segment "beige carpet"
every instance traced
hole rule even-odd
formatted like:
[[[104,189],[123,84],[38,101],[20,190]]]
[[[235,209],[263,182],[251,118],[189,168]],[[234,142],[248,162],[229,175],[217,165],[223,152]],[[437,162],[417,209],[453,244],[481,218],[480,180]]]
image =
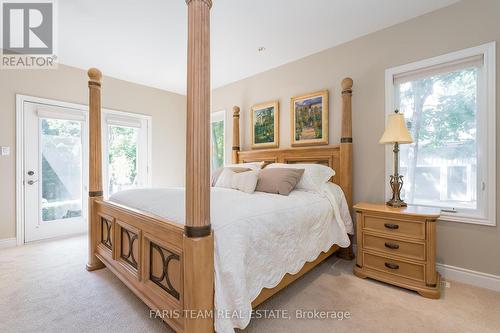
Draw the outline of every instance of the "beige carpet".
[[[451,281],[451,288],[444,289],[441,300],[429,300],[407,291],[370,280],[363,280],[353,276],[351,272],[353,263],[330,258],[297,282],[262,305],[259,309],[286,309],[293,319],[254,319],[245,331],[250,332],[486,332],[500,332],[500,294]],[[93,272],[85,271],[86,253],[86,239],[81,237],[43,242],[16,248],[0,250],[0,332],[170,332],[160,320],[150,319],[148,308],[106,269]],[[310,320],[294,318],[296,309],[312,309],[350,312],[350,319],[339,320],[329,319]]]

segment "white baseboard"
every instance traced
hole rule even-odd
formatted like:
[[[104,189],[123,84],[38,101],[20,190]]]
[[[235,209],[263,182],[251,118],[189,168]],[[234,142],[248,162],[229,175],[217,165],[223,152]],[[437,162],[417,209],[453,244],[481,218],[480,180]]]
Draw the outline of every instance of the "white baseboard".
[[[0,239],[0,249],[3,248],[13,247],[17,245],[17,241],[16,238],[8,238],[4,239]]]
[[[495,275],[471,270],[467,269],[443,264],[437,263],[437,269],[441,275],[445,280],[452,280],[463,283],[472,285],[478,287],[494,290],[500,292],[500,276]]]

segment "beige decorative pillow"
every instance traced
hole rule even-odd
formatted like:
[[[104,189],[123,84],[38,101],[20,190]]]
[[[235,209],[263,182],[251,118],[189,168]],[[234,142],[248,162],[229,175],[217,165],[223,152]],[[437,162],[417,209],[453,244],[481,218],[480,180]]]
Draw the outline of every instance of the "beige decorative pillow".
[[[211,178],[211,186],[214,187],[217,182],[217,181],[221,174],[224,169],[227,168],[231,170],[236,173],[247,172],[245,171],[249,171],[253,170],[251,168],[243,167],[220,167],[213,171]]]
[[[287,196],[296,186],[304,173],[304,169],[282,168],[265,168],[259,172],[259,177],[255,191],[279,194]]]
[[[220,187],[233,189],[241,191],[250,194],[254,192],[257,184],[259,171],[255,170],[237,173],[233,171],[229,168],[224,168],[219,177],[214,187]]]

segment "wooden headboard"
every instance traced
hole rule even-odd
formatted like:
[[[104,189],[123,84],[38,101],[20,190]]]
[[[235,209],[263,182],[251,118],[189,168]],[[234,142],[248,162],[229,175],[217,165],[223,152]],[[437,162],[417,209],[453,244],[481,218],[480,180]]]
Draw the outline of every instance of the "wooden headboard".
[[[236,106],[233,109],[233,150],[232,159],[233,163],[239,163],[261,161],[268,163],[318,163],[326,165],[335,170],[336,174],[333,178],[332,181],[341,187],[346,197],[347,202],[350,208],[352,207],[352,117],[351,98],[352,100],[352,88],[353,82],[351,78],[345,78],[342,82],[342,124],[340,145],[320,146],[301,148],[286,148],[259,150],[240,151],[239,120],[240,108]]]
[[[250,151],[242,151],[238,153],[238,163],[255,162],[263,161],[267,164],[274,163],[284,163],[288,164],[303,163],[313,163],[322,164],[330,167],[336,171],[336,175],[330,180],[339,185],[341,177],[340,172],[340,145],[336,146],[330,146],[301,148],[279,149],[256,150]]]

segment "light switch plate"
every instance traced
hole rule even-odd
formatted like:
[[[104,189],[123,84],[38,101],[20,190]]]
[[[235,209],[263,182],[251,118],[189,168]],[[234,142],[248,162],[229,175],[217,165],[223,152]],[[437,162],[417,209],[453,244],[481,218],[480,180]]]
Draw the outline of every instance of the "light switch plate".
[[[2,147],[4,146],[0,147],[0,155],[2,156],[6,156],[10,155],[10,147]]]

